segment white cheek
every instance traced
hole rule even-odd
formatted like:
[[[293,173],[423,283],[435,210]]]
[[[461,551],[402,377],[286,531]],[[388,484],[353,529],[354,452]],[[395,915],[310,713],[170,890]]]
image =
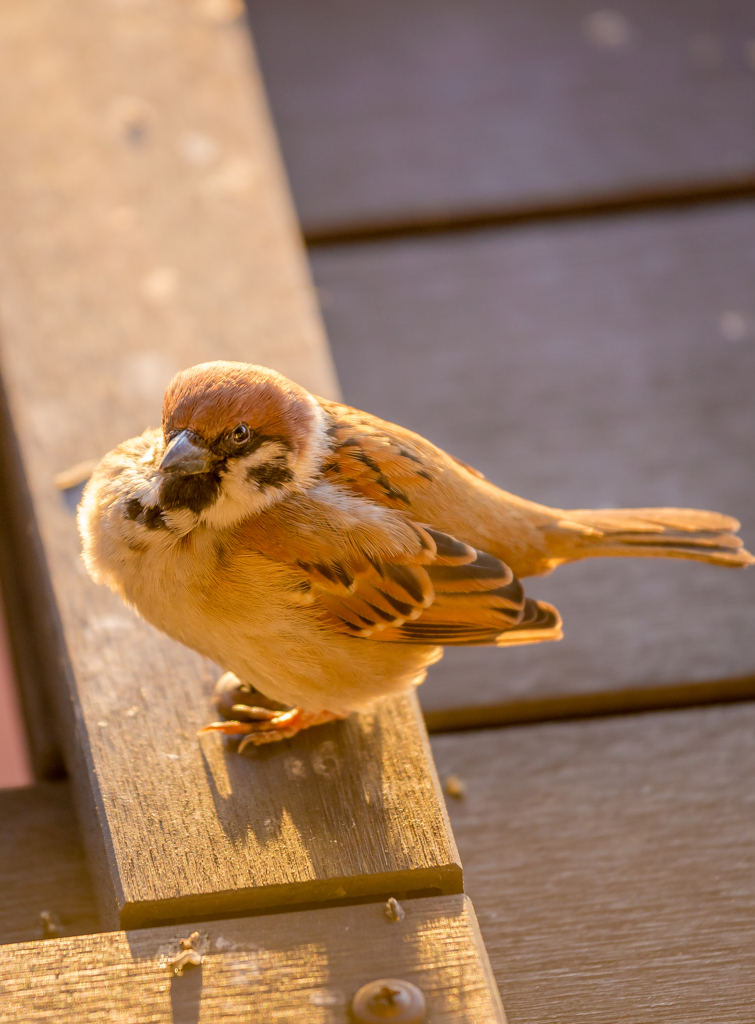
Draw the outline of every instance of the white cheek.
[[[296,478],[302,488],[309,485],[319,476],[323,461],[332,444],[327,432],[327,425],[324,412],[315,398],[309,394],[310,407],[313,415],[306,446],[305,444],[300,451],[295,466]]]
[[[197,515],[188,509],[177,509],[163,512],[163,518],[172,534],[182,537],[189,533],[196,525],[198,521]]]
[[[201,513],[200,522],[217,529],[229,528],[242,520],[256,514],[288,493],[290,487],[268,487],[262,490],[254,478],[248,476],[249,470],[272,461],[278,456],[285,457],[288,453],[286,447],[278,442],[266,442],[251,455],[230,461],[228,470],[223,477],[220,495],[214,504]]]
[[[260,446],[256,451],[242,459],[237,460],[238,464],[244,468],[244,475],[251,468],[257,467],[267,462],[271,462],[278,458],[287,459],[288,453],[287,447],[279,441],[267,441]]]
[[[137,481],[131,490],[131,496],[137,498],[144,506],[153,506],[159,504],[159,495],[160,485],[162,481],[158,473],[156,473]]]

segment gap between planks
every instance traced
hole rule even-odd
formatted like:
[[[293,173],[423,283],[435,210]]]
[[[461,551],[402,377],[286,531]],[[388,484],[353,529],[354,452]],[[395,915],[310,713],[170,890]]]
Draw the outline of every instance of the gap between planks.
[[[597,717],[610,717],[648,712],[743,702],[755,699],[755,676],[749,675],[720,681],[636,687],[613,691],[545,696],[506,701],[476,706],[424,711],[426,728],[432,734],[488,728]]]
[[[473,232],[493,228],[502,228],[530,223],[558,222],[653,211],[664,211],[702,205],[715,205],[755,197],[755,177],[749,176],[727,182],[703,182],[690,185],[678,185],[665,189],[638,190],[600,196],[582,201],[565,200],[542,204],[483,209],[456,213],[440,210],[433,214],[390,220],[368,220],[341,225],[337,224],[304,229],[304,241],[310,249],[353,244],[364,244],[398,239]]]

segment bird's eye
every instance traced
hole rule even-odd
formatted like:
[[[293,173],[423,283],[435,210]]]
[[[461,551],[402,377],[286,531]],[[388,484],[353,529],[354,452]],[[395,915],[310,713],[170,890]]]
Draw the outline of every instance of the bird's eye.
[[[246,443],[250,437],[250,429],[247,424],[241,423],[236,426],[231,433],[231,438],[234,443],[238,445]]]

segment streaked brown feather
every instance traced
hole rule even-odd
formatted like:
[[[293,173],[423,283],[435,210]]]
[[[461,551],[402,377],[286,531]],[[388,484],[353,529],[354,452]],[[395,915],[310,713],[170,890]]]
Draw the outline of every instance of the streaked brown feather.
[[[552,629],[552,622],[537,623],[521,586],[509,568],[498,559],[436,529],[412,523],[399,510],[378,509],[362,497],[332,490],[321,494],[322,506],[312,493],[295,498],[276,509],[275,515],[262,513],[239,530],[238,543],[296,567],[303,575],[313,598],[313,610],[333,628],[354,636],[414,643],[496,644],[503,633],[519,627],[530,607],[529,629]]]
[[[320,403],[331,419],[330,434],[333,440],[333,451],[325,466],[325,476],[338,482],[345,483],[366,497],[391,507],[411,511],[416,497],[422,493],[430,494],[437,485],[442,468],[432,457],[437,450],[427,442],[405,429],[365,415],[345,405],[320,399]],[[483,476],[459,461],[445,455],[450,461],[479,477]]]
[[[427,613],[415,622],[407,623],[397,628],[391,628],[380,635],[381,639],[394,642],[439,644],[445,646],[489,645],[500,646],[556,640],[561,638],[561,619],[556,609],[545,602],[538,602],[526,599],[522,621],[516,624],[488,626],[462,622],[434,622],[428,620]]]
[[[469,593],[496,590],[511,583],[514,578],[511,569],[499,560],[484,552],[475,551],[475,560],[461,565],[451,566],[435,563],[427,569],[436,593]]]
[[[665,508],[559,510],[549,508],[501,490],[486,481],[483,475],[409,430],[334,402],[319,401],[330,420],[334,449],[324,468],[327,476],[388,507],[403,508],[418,521],[425,522],[505,561],[519,577],[546,573],[562,563],[595,556],[664,557],[689,559],[738,568],[754,562],[736,534],[740,524],[732,517],[704,510]]]

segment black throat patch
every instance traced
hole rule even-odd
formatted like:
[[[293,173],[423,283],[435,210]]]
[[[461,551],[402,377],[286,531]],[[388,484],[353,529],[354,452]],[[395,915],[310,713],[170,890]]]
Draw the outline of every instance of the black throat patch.
[[[177,474],[167,476],[160,489],[160,504],[163,510],[187,509],[198,515],[217,501],[221,492],[221,473],[217,469],[213,472],[183,476]]]

